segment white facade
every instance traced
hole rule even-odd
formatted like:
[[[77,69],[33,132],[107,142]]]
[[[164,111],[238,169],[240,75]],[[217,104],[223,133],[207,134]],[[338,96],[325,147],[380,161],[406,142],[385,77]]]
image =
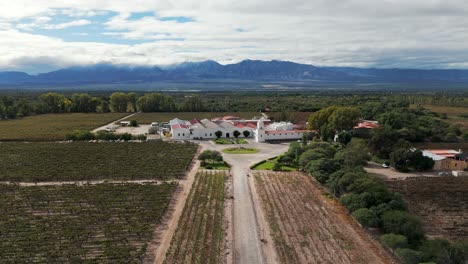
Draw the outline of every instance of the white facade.
[[[194,119],[194,120],[189,121],[177,119],[170,120],[171,134],[173,139],[210,139],[217,138],[216,133],[218,131],[222,132],[221,138],[234,138],[235,131],[238,131],[240,133],[239,138],[244,138],[244,131],[249,131],[249,136],[250,138],[253,134],[252,128],[248,127],[240,127],[234,126],[231,122],[227,121],[212,121],[207,119],[199,120]]]
[[[283,122],[273,123],[265,127],[264,122],[269,120],[262,118],[257,122],[257,128],[254,132],[255,136],[255,140],[260,143],[268,141],[292,140],[297,140],[302,139],[304,133],[311,132],[308,130],[297,130],[293,129],[293,124],[291,123]]]
[[[254,137],[257,142],[288,140],[295,140],[302,139],[304,133],[311,132],[308,130],[299,130],[293,129],[293,124],[285,122],[272,123],[269,119],[263,117],[258,120],[233,120],[219,119],[214,121],[206,119],[200,120],[194,119],[189,121],[178,119],[177,118],[170,121],[171,135],[172,139],[186,140],[193,139],[212,139],[217,138],[216,133],[218,130],[222,133],[221,138],[233,138],[236,130],[240,133],[239,138],[244,138],[243,131],[249,131],[249,137]]]

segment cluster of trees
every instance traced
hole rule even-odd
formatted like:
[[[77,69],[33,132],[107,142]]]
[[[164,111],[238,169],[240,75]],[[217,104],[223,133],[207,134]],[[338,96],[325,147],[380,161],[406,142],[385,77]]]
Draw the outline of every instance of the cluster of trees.
[[[0,96],[0,119],[13,119],[17,117],[22,117],[30,115],[33,111],[33,108],[30,103],[26,99],[22,98],[18,99],[14,99],[13,97],[5,96]]]
[[[361,116],[361,113],[359,109],[354,107],[349,107],[331,106],[320,110],[310,115],[308,122],[308,128],[312,130],[316,130],[323,140],[328,140],[332,139],[337,132],[350,130],[357,125]]]
[[[363,167],[370,158],[368,146],[364,139],[353,138],[346,145],[338,143],[331,143],[323,141],[313,141],[307,144],[292,143],[288,151],[281,159],[295,164],[311,175],[327,187],[340,202],[351,213],[353,217],[363,225],[369,227],[380,228],[384,234],[381,238],[382,243],[390,249],[406,263],[432,262],[441,263],[465,263],[468,259],[468,244],[451,244],[445,241],[443,252],[436,252],[431,251],[440,240],[426,240],[422,226],[418,218],[408,212],[405,204],[400,194],[389,190],[381,179],[366,172]],[[419,157],[417,151],[411,154]]]
[[[127,133],[117,134],[119,133],[113,133],[105,131],[99,131],[95,133],[88,131],[83,131],[79,130],[65,135],[65,140],[76,141],[88,141],[92,140],[115,141],[119,141],[142,140],[146,140],[146,136],[144,135],[134,135]]]

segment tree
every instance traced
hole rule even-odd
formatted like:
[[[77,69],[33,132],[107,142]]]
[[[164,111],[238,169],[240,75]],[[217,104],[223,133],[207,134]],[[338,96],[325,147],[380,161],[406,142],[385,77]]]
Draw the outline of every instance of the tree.
[[[198,159],[202,161],[211,160],[217,161],[221,161],[223,160],[222,155],[219,151],[205,150],[199,155]]]
[[[183,106],[183,110],[189,112],[200,112],[205,111],[204,103],[203,102],[199,95],[195,95],[193,96],[186,96],[185,99]]]
[[[352,215],[357,221],[365,226],[372,227],[378,227],[379,221],[378,217],[375,212],[367,208],[360,208],[353,212]]]
[[[132,120],[131,119],[130,124],[132,127],[137,127],[138,125],[138,124],[137,120]]]
[[[406,264],[416,264],[420,263],[421,259],[421,253],[418,251],[407,248],[397,248],[396,251],[395,250],[397,256]]]
[[[216,137],[218,138],[222,137],[223,134],[222,131],[216,131],[215,134]]]
[[[246,138],[250,136],[250,131],[246,130],[244,130],[243,133],[244,137]]]
[[[49,93],[40,95],[40,97],[39,98],[43,105],[46,113],[59,113],[68,112],[71,106],[71,101],[67,99],[61,94],[50,92]]]
[[[120,92],[116,92],[116,93],[111,94],[110,99],[110,106],[113,112],[126,112],[129,99],[128,95],[124,93]]]
[[[138,97],[136,93],[135,92],[131,92],[127,95],[128,97],[127,112],[136,112],[137,110],[137,101]]]
[[[138,99],[137,102],[137,106],[140,111],[145,112],[172,112],[176,110],[176,108],[173,97],[169,95],[165,95],[157,93],[149,93],[151,94],[146,94]]]
[[[71,99],[72,104],[71,105],[71,112],[81,112],[83,113],[96,112],[96,108],[99,103],[98,99],[89,95],[90,94],[84,93],[74,93],[76,94],[72,94]]]
[[[242,134],[238,131],[236,129],[233,133],[234,137],[237,138]]]
[[[409,244],[416,245],[424,238],[424,234],[421,222],[414,216],[404,211],[393,210],[387,212],[383,214],[382,219],[382,226],[385,233],[391,233],[403,235],[407,237]]]
[[[346,148],[339,151],[335,155],[335,159],[340,161],[345,167],[353,168],[353,167],[365,165],[370,158],[369,151],[366,143],[363,139],[353,138]]]
[[[385,234],[380,237],[380,239],[379,239],[382,244],[388,248],[392,249],[403,248],[407,248],[408,246],[408,241],[406,237],[405,236],[391,233],[389,234]]]
[[[327,140],[331,139],[334,135],[336,131],[350,130],[358,123],[360,115],[359,109],[352,107],[345,107],[331,106],[314,113],[309,117],[308,122],[309,129],[314,130],[318,130],[320,135],[322,139]]]

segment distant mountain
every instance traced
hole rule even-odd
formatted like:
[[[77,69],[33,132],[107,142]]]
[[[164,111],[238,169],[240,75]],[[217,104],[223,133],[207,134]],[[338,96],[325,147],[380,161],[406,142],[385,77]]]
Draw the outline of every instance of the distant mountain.
[[[102,84],[171,81],[187,82],[201,80],[217,79],[244,80],[278,82],[331,82],[352,83],[367,83],[378,82],[389,83],[412,82],[443,82],[468,84],[468,70],[428,70],[406,69],[386,69],[339,67],[317,67],[312,65],[302,64],[286,61],[271,61],[245,60],[235,64],[222,65],[212,60],[200,62],[187,62],[163,68],[158,67],[128,66],[118,66],[106,64],[101,64],[90,66],[73,67],[36,75],[35,76],[20,72],[0,72],[0,85],[57,85]]]
[[[7,72],[0,72],[0,84],[18,84],[33,81],[34,77],[23,72],[18,72],[11,71]]]

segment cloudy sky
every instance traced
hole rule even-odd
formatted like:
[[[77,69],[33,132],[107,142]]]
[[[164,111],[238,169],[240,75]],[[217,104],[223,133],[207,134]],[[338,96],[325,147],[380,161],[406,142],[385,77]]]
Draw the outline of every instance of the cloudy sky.
[[[43,72],[74,65],[86,65],[98,63],[107,63],[129,65],[169,65],[186,61],[199,61],[211,59],[224,64],[237,62],[245,59],[286,60],[323,66],[346,66],[392,68],[468,68],[468,1],[462,0],[252,0],[244,1],[222,0],[1,0],[0,5],[0,70],[18,70],[33,73]]]

